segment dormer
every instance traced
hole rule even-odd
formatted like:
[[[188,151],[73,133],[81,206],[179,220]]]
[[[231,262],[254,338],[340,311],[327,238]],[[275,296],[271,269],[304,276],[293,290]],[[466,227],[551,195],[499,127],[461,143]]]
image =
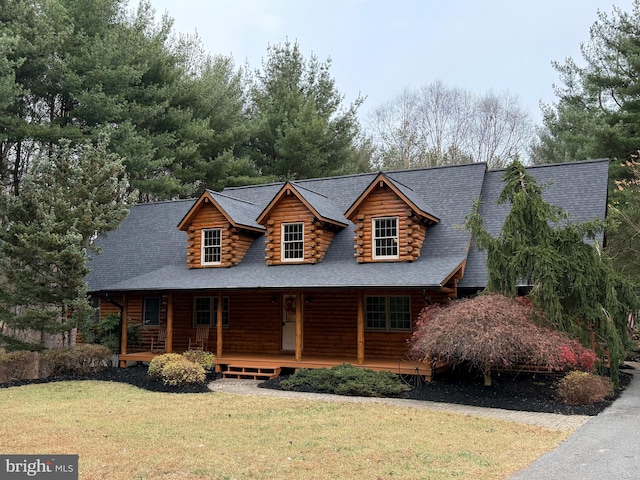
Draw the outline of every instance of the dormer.
[[[381,172],[345,213],[345,217],[355,224],[354,255],[359,263],[378,262],[413,261],[419,257],[428,226],[438,223],[439,219],[432,209],[416,192]]]
[[[265,249],[265,260],[268,265],[297,264],[312,264],[321,262],[336,232],[348,225],[347,221],[336,205],[327,197],[302,186],[291,182],[286,182],[277,194],[258,217],[257,222],[266,228]]]
[[[181,230],[187,232],[188,236],[187,249],[187,268],[206,268],[229,267],[240,263],[256,237],[264,233],[265,229],[254,220],[259,210],[254,204],[227,196],[220,193],[206,190],[194,204],[177,227]]]

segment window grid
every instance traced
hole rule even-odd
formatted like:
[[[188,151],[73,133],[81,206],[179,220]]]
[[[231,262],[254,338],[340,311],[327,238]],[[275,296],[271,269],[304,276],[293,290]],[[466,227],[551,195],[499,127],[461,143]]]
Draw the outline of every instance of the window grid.
[[[410,296],[369,296],[365,298],[365,307],[366,329],[370,330],[393,331],[411,331],[411,319]]]
[[[160,297],[148,297],[144,299],[143,325],[159,325],[160,309]]]
[[[194,309],[193,322],[194,326],[203,325],[208,325],[214,327],[217,325],[217,317],[218,297],[194,297]],[[225,328],[229,326],[229,297],[223,297],[222,313],[223,317],[222,324]]]
[[[373,218],[373,244],[374,251],[373,256],[375,259],[386,258],[398,258],[398,217]]]
[[[282,226],[282,261],[296,261],[304,259],[304,223],[284,223]]]
[[[202,265],[219,264],[221,261],[221,229],[202,229]]]

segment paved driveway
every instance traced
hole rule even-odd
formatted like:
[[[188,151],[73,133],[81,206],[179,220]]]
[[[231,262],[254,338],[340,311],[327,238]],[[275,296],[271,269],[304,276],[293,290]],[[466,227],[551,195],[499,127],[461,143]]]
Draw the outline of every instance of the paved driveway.
[[[634,374],[634,378],[629,386],[613,404],[597,416],[590,419],[554,450],[542,456],[527,468],[512,476],[510,480],[623,480],[640,479],[640,364],[634,364],[634,369],[625,371]]]

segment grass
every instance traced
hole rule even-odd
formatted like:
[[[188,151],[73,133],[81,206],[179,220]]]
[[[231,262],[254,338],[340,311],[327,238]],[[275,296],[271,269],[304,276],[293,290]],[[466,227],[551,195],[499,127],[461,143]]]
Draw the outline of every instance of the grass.
[[[209,479],[228,480],[261,479],[351,479],[505,479],[562,441],[569,434],[526,425],[419,409],[373,404],[334,403],[215,393],[207,394],[169,394],[148,392],[128,385],[93,381],[76,381],[23,386],[0,390],[0,418],[3,434],[0,438],[0,451],[4,454],[79,454],[80,479]]]

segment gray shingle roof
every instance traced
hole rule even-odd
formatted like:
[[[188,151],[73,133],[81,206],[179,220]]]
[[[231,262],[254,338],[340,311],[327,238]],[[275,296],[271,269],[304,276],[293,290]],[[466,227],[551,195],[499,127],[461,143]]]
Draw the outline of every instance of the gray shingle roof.
[[[302,185],[292,183],[293,188],[312,206],[321,217],[338,223],[346,225],[348,222],[344,216],[344,212],[340,210],[333,200]]]
[[[234,198],[215,191],[207,190],[207,191],[227,214],[230,216],[237,225],[246,226],[251,228],[264,230],[264,227],[256,222],[256,219],[260,213],[260,207],[250,202]]]
[[[265,244],[264,235],[257,238],[240,264],[231,268],[191,269],[186,268],[186,233],[175,228],[196,200],[185,200],[135,206],[117,230],[97,240],[104,252],[90,260],[91,272],[87,277],[90,291],[164,290],[223,288],[402,287],[437,287],[467,259],[471,235],[463,228],[465,216],[470,212],[474,198],[483,198],[482,216],[491,232],[498,232],[506,214],[508,206],[496,206],[495,201],[501,190],[502,171],[486,172],[484,163],[392,172],[385,173],[388,177],[411,191],[425,205],[436,207],[440,222],[428,228],[420,258],[414,262],[357,264],[353,255],[353,225],[342,216],[376,177],[376,173],[297,181],[294,186],[301,195],[330,218],[341,216],[347,227],[337,232],[322,262],[312,265],[285,265],[267,266],[264,260]],[[594,161],[530,168],[531,173],[543,183],[553,178],[554,182],[545,193],[547,200],[570,210],[576,220],[603,218],[606,209],[607,161]],[[249,214],[254,205],[256,213],[253,221],[281,189],[282,183],[225,189],[221,194],[214,194],[225,203],[224,209],[237,220]],[[459,285],[468,287],[483,286],[486,281],[485,257],[471,247],[464,278]]]
[[[535,178],[540,185],[547,185],[543,192],[543,198],[548,202],[562,208],[570,213],[570,220],[577,223],[595,219],[602,219],[606,216],[608,183],[608,159],[590,161],[544,165],[528,168],[527,172]],[[503,170],[487,171],[482,192],[481,214],[486,230],[496,238],[499,233],[510,208],[509,204],[498,205],[497,201],[503,187]],[[481,252],[473,245],[470,250],[464,277],[459,283],[459,287],[484,288],[488,278],[486,267],[486,252]],[[602,235],[598,240],[602,243]]]
[[[439,217],[435,210],[420,196],[412,189],[408,187],[402,183],[396,180],[392,177],[385,175],[396,188],[410,201],[418,208],[424,212],[437,219],[439,219]]]

